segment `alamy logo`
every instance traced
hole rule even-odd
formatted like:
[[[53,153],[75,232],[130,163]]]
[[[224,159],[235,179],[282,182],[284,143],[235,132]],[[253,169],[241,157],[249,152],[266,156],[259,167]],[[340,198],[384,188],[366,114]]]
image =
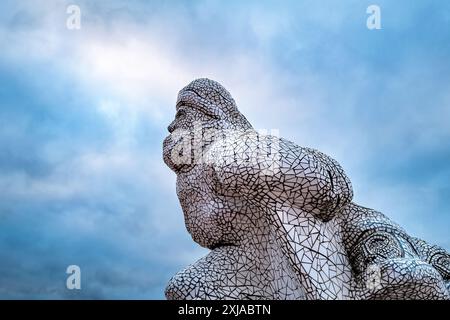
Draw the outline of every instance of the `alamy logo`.
[[[203,164],[215,164],[219,166],[226,166],[231,165],[231,161],[235,165],[258,166],[262,175],[273,175],[279,172],[281,158],[280,149],[279,130],[275,129],[267,130],[268,129],[251,130],[245,131],[228,129],[224,130],[211,128],[203,128],[203,123],[197,121],[193,123],[193,129],[189,130],[181,129],[177,129],[171,133],[171,139],[176,142],[170,152],[171,159],[174,164],[180,165]],[[251,152],[243,153],[242,157],[227,157],[220,159],[205,157],[208,153],[207,148],[212,142],[216,142],[220,149],[221,147],[226,154],[229,141],[234,139],[230,137],[240,137],[244,144],[252,148]]]
[[[67,17],[66,24],[67,29],[72,30],[77,30],[81,29],[81,10],[79,6],[77,5],[69,5],[66,10],[66,12],[69,16]]]
[[[375,264],[371,265],[369,265],[366,272],[366,286],[370,291],[374,291],[380,289],[381,287],[381,270],[379,266]]]
[[[69,265],[66,270],[66,273],[69,274],[69,275],[66,281],[66,285],[67,289],[72,290],[76,289],[79,290],[81,289],[81,270],[79,266],[77,265]]]
[[[367,18],[366,24],[368,29],[371,30],[377,30],[381,29],[381,10],[379,6],[377,5],[371,5],[367,7],[366,13],[371,15]]]

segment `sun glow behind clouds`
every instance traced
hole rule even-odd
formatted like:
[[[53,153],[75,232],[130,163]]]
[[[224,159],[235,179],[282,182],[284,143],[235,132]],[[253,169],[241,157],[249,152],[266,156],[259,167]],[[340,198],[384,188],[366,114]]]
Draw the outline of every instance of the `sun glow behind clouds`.
[[[100,39],[92,40],[80,48],[80,64],[84,72],[85,79],[94,82],[98,81],[102,84],[108,86],[115,92],[125,97],[131,104],[140,103],[150,96],[171,97],[166,102],[173,103],[173,97],[176,92],[191,79],[191,72],[185,70],[185,66],[177,61],[179,57],[173,57],[170,51],[164,49],[158,44],[153,44],[149,38],[145,41],[134,38],[124,41],[105,42]]]

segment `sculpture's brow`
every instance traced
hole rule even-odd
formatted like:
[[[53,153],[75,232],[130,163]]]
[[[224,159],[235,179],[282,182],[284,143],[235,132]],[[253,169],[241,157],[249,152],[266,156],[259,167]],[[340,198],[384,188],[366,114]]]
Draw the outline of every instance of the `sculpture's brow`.
[[[176,111],[184,105],[197,110],[203,113],[211,116],[215,116],[216,115],[206,108],[203,108],[198,105],[199,104],[194,103],[190,100],[188,100],[184,97],[180,97],[180,98],[176,104]],[[183,92],[194,92],[195,94],[195,91],[187,90]],[[201,96],[196,93],[200,98]]]
[[[198,108],[192,101],[188,100],[183,97],[179,99],[176,104],[176,108],[177,110],[182,106],[184,105],[187,106],[198,109]]]
[[[182,95],[176,105],[176,108],[180,107],[183,104],[189,104],[190,106],[194,106],[194,104],[190,101],[189,101],[183,96]],[[194,90],[192,89],[186,89],[185,91],[184,89],[182,93],[186,93],[190,92],[195,94],[196,95],[200,98],[204,98]]]

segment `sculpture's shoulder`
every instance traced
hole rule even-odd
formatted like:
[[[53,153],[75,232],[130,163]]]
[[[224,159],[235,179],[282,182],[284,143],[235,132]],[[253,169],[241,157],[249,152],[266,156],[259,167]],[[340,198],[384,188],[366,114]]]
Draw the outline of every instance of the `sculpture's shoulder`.
[[[232,155],[239,156],[244,154],[249,155],[254,152],[256,152],[262,147],[264,143],[268,143],[272,142],[274,144],[279,142],[280,138],[268,135],[261,134],[254,130],[233,130],[231,131],[227,131],[217,137],[214,142],[210,145],[205,154],[206,158],[210,160],[219,159]]]
[[[314,164],[314,160],[324,160],[328,157],[324,154],[316,150],[300,146],[289,140],[273,135],[260,133],[254,130],[247,130],[245,131],[235,131],[216,140],[209,146],[204,154],[205,163],[210,164],[220,169],[229,168],[241,168],[245,167],[245,170],[256,171],[252,173],[258,173],[262,171],[274,169],[294,169],[302,163],[302,170]]]
[[[226,190],[226,195],[240,196],[244,195],[257,196],[252,192],[260,191],[269,191],[266,185],[264,190],[259,190],[263,179],[266,183],[269,178],[273,180],[276,174],[283,166],[282,160],[283,154],[280,150],[281,139],[277,137],[268,135],[261,134],[253,130],[248,130],[244,131],[235,131],[215,140],[207,149],[204,153],[203,162],[214,175],[216,184],[216,190]],[[281,181],[271,181],[272,185]],[[259,197],[264,194],[259,192]]]

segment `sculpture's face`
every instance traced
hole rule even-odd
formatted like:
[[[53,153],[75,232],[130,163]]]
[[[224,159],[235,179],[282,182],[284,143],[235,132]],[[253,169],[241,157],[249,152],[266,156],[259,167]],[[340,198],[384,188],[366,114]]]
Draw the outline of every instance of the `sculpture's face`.
[[[179,96],[183,97],[177,101],[175,118],[168,127],[169,135],[164,141],[163,147],[164,161],[176,173],[188,171],[198,162],[198,158],[201,154],[202,146],[206,143],[206,139],[203,135],[204,130],[209,129],[213,131],[219,130],[224,127],[225,123],[221,121],[219,117],[214,114],[206,112],[200,108],[202,102],[190,92],[185,92],[181,91]]]
[[[163,146],[163,155],[165,163],[176,173],[189,171],[192,167],[196,165],[201,157],[203,150],[220,134],[227,130],[239,130],[252,128],[244,116],[240,114],[231,95],[222,86],[216,82],[208,79],[199,79],[194,81],[180,91],[178,97],[176,105],[176,113],[174,121],[167,127],[170,134],[164,141]]]

